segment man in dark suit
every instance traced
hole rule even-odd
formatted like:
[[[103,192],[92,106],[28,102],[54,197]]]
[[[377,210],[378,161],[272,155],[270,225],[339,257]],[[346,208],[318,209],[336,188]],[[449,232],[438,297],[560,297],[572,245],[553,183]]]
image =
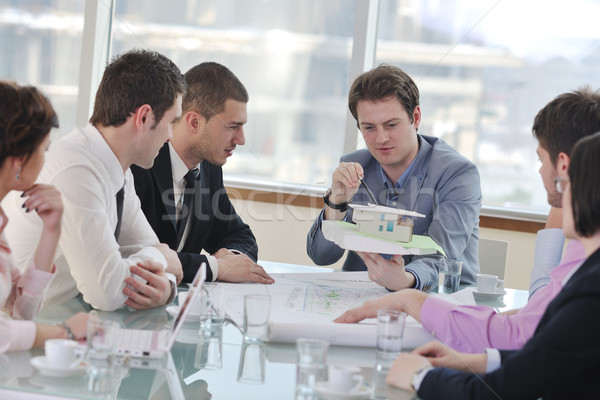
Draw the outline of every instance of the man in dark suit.
[[[160,150],[152,168],[146,170],[136,166],[131,167],[135,180],[135,186],[143,211],[160,240],[172,249],[177,251],[183,267],[185,282],[191,282],[202,261],[211,266],[207,272],[207,280],[218,280],[232,282],[252,281],[271,284],[273,280],[257,263],[257,243],[250,229],[237,214],[224,188],[221,168],[237,146],[245,143],[243,127],[247,120],[246,106],[249,98],[245,87],[229,69],[217,63],[207,62],[195,66],[184,75],[189,87],[183,99],[183,115],[173,126],[173,139]],[[199,254],[203,250],[209,254]]]

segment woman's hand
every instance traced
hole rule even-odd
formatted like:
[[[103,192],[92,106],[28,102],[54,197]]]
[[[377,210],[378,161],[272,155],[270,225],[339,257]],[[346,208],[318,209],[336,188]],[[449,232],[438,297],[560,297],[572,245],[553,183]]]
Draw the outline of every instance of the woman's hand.
[[[38,215],[43,221],[45,229],[51,232],[60,232],[62,213],[63,215],[63,205],[60,192],[53,185],[40,184],[36,184],[22,193],[22,197],[26,198],[23,205],[27,212],[36,211]]]
[[[83,312],[79,312],[74,315],[65,321],[65,323],[70,329],[72,333],[75,340],[85,340],[86,338],[87,322],[91,316],[87,313]]]

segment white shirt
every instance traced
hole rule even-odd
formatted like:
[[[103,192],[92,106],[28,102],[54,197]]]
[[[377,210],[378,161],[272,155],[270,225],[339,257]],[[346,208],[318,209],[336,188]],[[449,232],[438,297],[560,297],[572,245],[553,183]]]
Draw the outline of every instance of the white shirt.
[[[189,170],[170,142],[169,142],[168,147],[169,147],[173,185],[174,202],[176,206],[176,214],[178,219],[181,208],[182,199],[185,188],[185,181],[184,177],[188,172]],[[210,268],[212,271],[213,280],[217,280],[218,270],[218,260],[213,255],[206,255]],[[189,213],[188,218],[182,237],[176,251],[181,252],[188,236],[190,223],[191,213]],[[195,167],[200,169],[200,163]]]
[[[117,158],[97,129],[89,124],[85,129],[77,128],[68,135],[53,143],[46,155],[46,162],[37,181],[50,184],[61,190],[64,207],[61,236],[55,257],[56,275],[48,287],[44,306],[71,299],[81,293],[84,300],[95,308],[110,311],[122,307],[127,298],[123,293],[126,278],[131,275],[129,267],[141,261],[152,260],[166,267],[166,260],[160,251],[154,247],[159,241],[141,210],[139,200],[136,195],[130,170],[124,172]],[[15,258],[19,267],[28,266],[34,255],[42,228],[42,222],[35,212],[25,213],[21,206],[23,200],[18,192],[5,198],[5,211],[12,219],[6,231]],[[115,195],[125,185],[122,221],[118,244],[114,236],[117,219]],[[169,279],[174,280],[174,276],[168,273]]]

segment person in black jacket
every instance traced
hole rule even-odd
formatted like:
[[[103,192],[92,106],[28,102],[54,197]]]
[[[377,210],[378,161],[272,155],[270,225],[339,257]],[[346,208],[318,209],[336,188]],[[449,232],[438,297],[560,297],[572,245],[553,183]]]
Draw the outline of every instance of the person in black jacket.
[[[588,258],[570,276],[563,289],[549,305],[538,326],[534,335],[521,350],[503,350],[487,349],[485,354],[469,354],[457,353],[438,342],[433,342],[414,350],[412,354],[401,354],[394,362],[387,377],[388,384],[409,390],[416,390],[420,399],[537,399],[597,398],[600,373],[600,274],[600,164],[597,159],[600,152],[600,132],[579,141],[573,150],[568,176],[559,176],[556,180],[557,190],[563,194],[563,229],[566,237],[578,239],[582,244]]]
[[[173,126],[173,139],[163,146],[150,169],[143,169],[137,166],[131,166],[135,181],[135,187],[143,211],[160,241],[177,251],[184,271],[183,282],[191,282],[202,262],[208,262],[207,280],[218,280],[232,282],[256,281],[262,283],[273,283],[272,279],[257,262],[258,250],[256,240],[249,226],[242,221],[230,201],[224,187],[221,168],[237,146],[245,143],[243,127],[247,120],[246,106],[248,101],[248,93],[237,77],[228,68],[213,62],[206,62],[192,68],[184,75],[189,88],[183,97],[183,115]],[[203,249],[207,254],[200,254]]]

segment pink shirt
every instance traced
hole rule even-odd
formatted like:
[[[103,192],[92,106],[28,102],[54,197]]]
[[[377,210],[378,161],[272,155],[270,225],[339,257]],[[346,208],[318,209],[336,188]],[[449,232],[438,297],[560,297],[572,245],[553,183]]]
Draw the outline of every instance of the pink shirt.
[[[36,330],[35,325],[31,320],[37,314],[43,300],[45,290],[54,274],[39,270],[32,264],[22,276],[20,272],[16,266],[4,234],[4,228],[7,220],[2,216],[3,212],[0,208],[0,304],[1,308],[0,317],[0,353],[12,350],[22,350],[31,348],[34,342]]]
[[[532,337],[539,322],[548,305],[563,288],[565,277],[586,258],[583,247],[579,241],[571,240],[566,249],[562,261],[550,274],[550,283],[536,291],[525,306],[513,315],[503,315],[496,313],[494,309],[486,306],[473,306],[455,305],[430,295],[421,307],[421,322],[424,328],[435,337],[457,351],[472,353],[484,352],[486,348],[509,349],[519,349]]]

